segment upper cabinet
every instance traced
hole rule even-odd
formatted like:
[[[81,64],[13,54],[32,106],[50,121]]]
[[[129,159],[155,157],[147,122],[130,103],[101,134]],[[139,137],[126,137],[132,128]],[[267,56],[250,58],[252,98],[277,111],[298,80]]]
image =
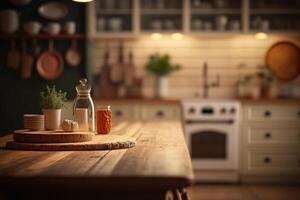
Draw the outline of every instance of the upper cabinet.
[[[267,32],[295,32],[300,31],[300,22],[299,24],[300,16],[300,0],[252,0],[249,1],[250,29],[252,31],[257,31],[259,30]]]
[[[137,22],[136,24],[137,18],[136,13],[138,12],[137,7],[137,0],[96,0],[88,4],[87,20],[88,28],[88,33],[90,37],[109,37],[118,36],[116,37],[125,36],[123,37],[131,36],[137,33]]]
[[[222,34],[233,33],[248,33],[261,31],[275,33],[294,33],[299,34],[300,30],[300,0],[96,0],[88,4],[87,20],[89,37],[134,37],[140,34],[153,32],[168,33],[180,32],[200,35],[210,33]]]
[[[190,28],[191,32],[240,32],[242,29],[242,0],[205,0],[207,1],[199,0],[190,0]]]
[[[184,9],[183,8],[183,0],[141,0],[140,13],[140,26],[141,32],[178,32],[182,31],[183,18],[182,18]]]

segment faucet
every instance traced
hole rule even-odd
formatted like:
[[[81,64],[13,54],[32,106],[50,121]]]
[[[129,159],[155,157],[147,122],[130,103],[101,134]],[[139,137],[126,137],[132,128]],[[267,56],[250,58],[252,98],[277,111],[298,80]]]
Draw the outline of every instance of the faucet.
[[[216,81],[209,83],[208,80],[208,66],[206,62],[204,62],[203,69],[203,98],[208,98],[209,96],[209,88],[212,87],[218,87],[220,84],[220,78],[219,74],[217,74],[216,79]]]

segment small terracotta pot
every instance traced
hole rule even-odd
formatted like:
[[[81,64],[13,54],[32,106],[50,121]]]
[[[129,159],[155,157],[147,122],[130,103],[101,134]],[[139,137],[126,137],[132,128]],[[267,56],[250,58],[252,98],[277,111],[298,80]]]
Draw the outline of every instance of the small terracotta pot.
[[[45,119],[45,129],[48,130],[58,130],[60,128],[61,122],[61,109],[43,109],[43,111]]]

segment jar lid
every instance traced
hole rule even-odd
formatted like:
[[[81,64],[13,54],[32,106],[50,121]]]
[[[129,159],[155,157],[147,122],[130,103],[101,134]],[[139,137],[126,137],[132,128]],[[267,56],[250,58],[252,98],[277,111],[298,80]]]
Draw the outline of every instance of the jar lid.
[[[101,106],[97,106],[96,110],[110,110],[110,107],[112,106],[103,105],[99,105]]]
[[[91,90],[91,86],[87,83],[87,79],[81,79],[79,80],[80,84],[76,86],[76,90],[78,94],[89,94]]]

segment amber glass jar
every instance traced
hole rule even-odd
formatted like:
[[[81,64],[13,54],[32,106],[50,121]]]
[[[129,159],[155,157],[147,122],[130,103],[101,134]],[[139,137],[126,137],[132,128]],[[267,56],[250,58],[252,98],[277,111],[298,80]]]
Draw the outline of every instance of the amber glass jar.
[[[108,134],[111,130],[111,126],[112,116],[110,106],[100,106],[102,107],[98,107],[96,111],[97,133],[100,134]]]

